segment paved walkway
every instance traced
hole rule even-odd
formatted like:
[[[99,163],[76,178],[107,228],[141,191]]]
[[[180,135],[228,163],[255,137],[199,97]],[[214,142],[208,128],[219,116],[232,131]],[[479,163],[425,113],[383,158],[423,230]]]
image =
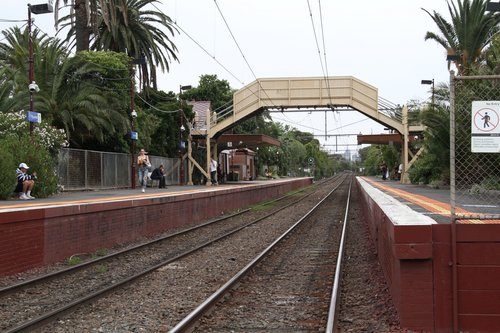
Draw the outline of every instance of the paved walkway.
[[[155,197],[173,196],[204,191],[216,191],[235,187],[236,186],[254,185],[260,183],[257,181],[248,182],[228,183],[215,186],[195,185],[197,186],[169,186],[165,189],[151,188],[149,186],[143,194],[140,187],[133,189],[117,189],[89,191],[69,191],[54,195],[47,198],[43,198],[31,200],[24,200],[16,199],[0,201],[0,213],[13,210],[36,208],[74,204],[97,203],[104,202],[128,200],[137,200]]]
[[[412,185],[402,184],[398,181],[388,180],[385,181],[380,178],[374,177],[361,177],[373,186],[404,203],[414,210],[431,217],[439,223],[451,223],[450,206],[450,191],[448,187],[437,189],[422,185]],[[500,203],[497,205],[486,205],[476,197],[471,196],[462,196],[456,204],[457,209],[456,213],[472,214],[500,214]],[[500,223],[500,220],[468,220],[463,223]]]

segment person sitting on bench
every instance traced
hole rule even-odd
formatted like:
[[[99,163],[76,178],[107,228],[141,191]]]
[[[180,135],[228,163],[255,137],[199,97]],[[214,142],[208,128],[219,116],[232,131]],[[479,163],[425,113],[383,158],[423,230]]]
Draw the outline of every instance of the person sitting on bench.
[[[150,178],[153,180],[159,180],[159,188],[166,188],[166,184],[164,172],[164,167],[162,163],[158,168],[155,168],[151,174]]]

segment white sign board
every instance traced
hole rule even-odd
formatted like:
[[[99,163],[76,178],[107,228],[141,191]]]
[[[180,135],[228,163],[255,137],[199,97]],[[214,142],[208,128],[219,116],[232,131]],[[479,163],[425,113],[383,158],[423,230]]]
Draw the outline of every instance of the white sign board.
[[[500,101],[472,101],[471,124],[471,151],[474,153],[500,153],[500,128],[499,124],[500,116]]]

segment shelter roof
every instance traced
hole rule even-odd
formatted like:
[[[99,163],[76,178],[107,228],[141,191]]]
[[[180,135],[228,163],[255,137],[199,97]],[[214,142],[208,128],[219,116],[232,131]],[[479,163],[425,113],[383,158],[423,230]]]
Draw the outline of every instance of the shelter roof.
[[[223,134],[216,140],[220,150],[227,149],[233,149],[248,148],[255,151],[257,147],[262,147],[271,146],[280,147],[282,143],[278,140],[269,136],[260,134]]]

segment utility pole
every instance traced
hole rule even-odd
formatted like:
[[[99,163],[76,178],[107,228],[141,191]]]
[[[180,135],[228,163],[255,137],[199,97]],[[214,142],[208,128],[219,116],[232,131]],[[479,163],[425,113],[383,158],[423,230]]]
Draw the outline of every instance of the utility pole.
[[[190,85],[180,85],[179,92],[179,101],[180,105],[179,116],[179,147],[180,169],[180,175],[179,179],[180,185],[184,185],[184,171],[183,150],[183,140],[182,140],[185,129],[183,122],[184,115],[183,112],[183,101],[181,98],[182,91],[191,89],[193,87]]]

